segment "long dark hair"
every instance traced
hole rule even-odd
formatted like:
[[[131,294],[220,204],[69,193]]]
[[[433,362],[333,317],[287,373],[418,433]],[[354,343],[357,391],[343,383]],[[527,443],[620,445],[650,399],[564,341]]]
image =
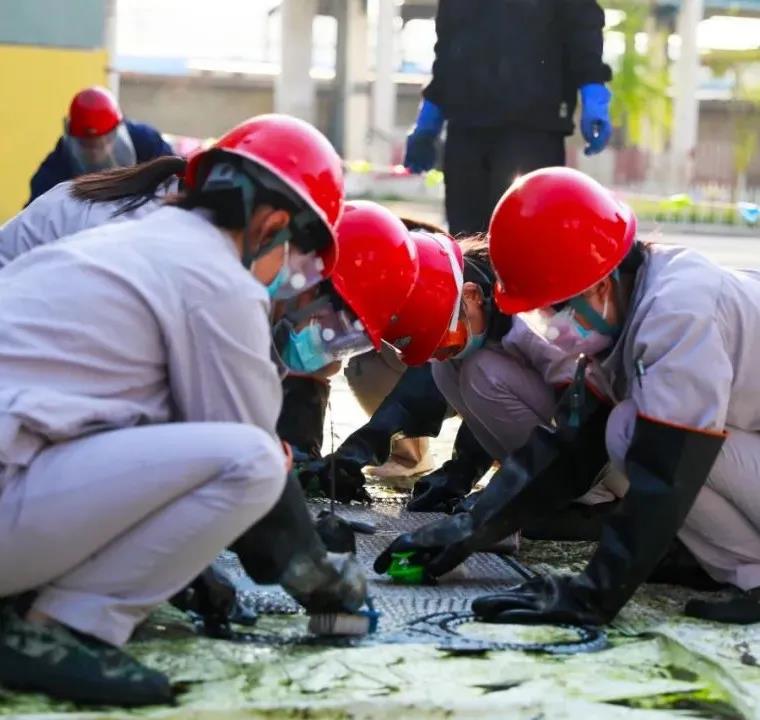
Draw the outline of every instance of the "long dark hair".
[[[70,190],[70,195],[76,199],[93,202],[111,202],[121,200],[127,200],[124,206],[119,209],[116,214],[124,213],[135,209],[156,197],[158,189],[173,176],[183,176],[187,160],[174,156],[162,156],[149,161],[128,167],[112,169],[80,176],[73,181]]]

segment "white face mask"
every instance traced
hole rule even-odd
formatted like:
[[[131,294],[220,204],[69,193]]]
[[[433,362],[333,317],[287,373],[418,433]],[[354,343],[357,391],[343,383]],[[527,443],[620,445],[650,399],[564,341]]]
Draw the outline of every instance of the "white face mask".
[[[602,352],[610,347],[614,341],[612,337],[591,329],[586,328],[577,321],[575,309],[567,306],[560,311],[555,313],[549,317],[545,316],[546,326],[543,332],[544,337],[551,343],[569,354],[575,355],[582,353],[588,355],[594,355]],[[608,302],[607,299],[601,315],[606,315]]]

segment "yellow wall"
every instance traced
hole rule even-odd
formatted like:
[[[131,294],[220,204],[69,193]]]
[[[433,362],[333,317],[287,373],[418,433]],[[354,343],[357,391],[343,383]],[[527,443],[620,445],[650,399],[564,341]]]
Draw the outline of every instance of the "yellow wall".
[[[72,97],[79,90],[88,85],[106,83],[107,55],[106,50],[75,50],[24,46],[0,45],[0,223],[14,215],[27,201],[29,193],[29,181],[43,159],[53,148],[62,131],[62,124]]]

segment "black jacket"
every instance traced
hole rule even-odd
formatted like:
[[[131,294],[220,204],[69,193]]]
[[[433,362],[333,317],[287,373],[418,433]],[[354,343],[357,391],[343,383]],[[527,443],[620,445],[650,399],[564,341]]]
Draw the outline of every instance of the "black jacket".
[[[440,0],[436,20],[437,39],[432,80],[423,93],[424,97],[439,106],[449,121],[463,127],[521,126],[571,135],[578,88],[586,83],[603,83],[611,80],[611,70],[602,61],[604,14],[596,0]]]

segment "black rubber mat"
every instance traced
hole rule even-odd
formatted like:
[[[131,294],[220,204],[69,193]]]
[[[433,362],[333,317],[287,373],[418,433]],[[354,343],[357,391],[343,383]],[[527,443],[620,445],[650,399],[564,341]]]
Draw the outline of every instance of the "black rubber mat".
[[[342,639],[344,644],[352,645],[366,642],[433,643],[446,652],[471,654],[506,649],[562,654],[597,651],[606,646],[606,635],[598,629],[564,627],[575,632],[575,637],[561,642],[520,643],[473,639],[459,633],[459,627],[473,620],[470,610],[471,600],[481,595],[505,589],[533,576],[535,572],[510,556],[491,553],[477,553],[434,585],[409,586],[396,584],[386,576],[377,576],[372,567],[375,557],[398,535],[444,516],[433,514],[408,513],[400,502],[389,501],[366,505],[338,506],[335,513],[343,519],[373,525],[377,531],[372,535],[357,534],[357,557],[366,570],[373,606],[381,613],[378,629],[374,635]],[[278,586],[258,586],[245,575],[234,553],[224,553],[216,560],[237,576],[238,595],[243,596],[245,604],[260,614],[300,613],[302,609]],[[283,636],[262,633],[253,627],[252,632],[237,635],[238,640],[268,644],[341,644],[340,639],[307,635]],[[329,505],[316,500],[310,505],[315,516]]]
[[[480,553],[473,556],[434,585],[407,586],[396,584],[388,576],[379,576],[371,569],[375,558],[396,536],[443,517],[443,515],[424,513],[409,513],[401,506],[376,502],[371,506],[341,506],[336,513],[347,520],[357,520],[374,525],[378,529],[375,535],[357,535],[357,556],[366,570],[375,607],[382,613],[384,631],[389,631],[406,626],[415,619],[433,613],[467,611],[475,597],[511,586],[523,581],[530,572],[514,560],[493,554]]]
[[[374,559],[397,535],[438,519],[444,515],[407,512],[399,502],[379,502],[372,505],[338,505],[336,512],[341,518],[371,524],[377,529],[374,535],[357,534],[357,556],[366,571],[369,584],[369,593],[376,607],[382,614],[381,625],[383,632],[393,632],[424,616],[437,613],[468,611],[472,600],[479,595],[500,590],[525,580],[532,572],[510,557],[479,552],[434,585],[407,586],[395,584],[386,576],[378,576],[372,568]],[[243,584],[247,603],[260,614],[299,612],[299,606],[278,587],[256,585],[249,580]],[[243,574],[234,555],[225,552],[220,561],[237,575]],[[324,503],[315,502],[311,504],[314,515],[328,506]]]

